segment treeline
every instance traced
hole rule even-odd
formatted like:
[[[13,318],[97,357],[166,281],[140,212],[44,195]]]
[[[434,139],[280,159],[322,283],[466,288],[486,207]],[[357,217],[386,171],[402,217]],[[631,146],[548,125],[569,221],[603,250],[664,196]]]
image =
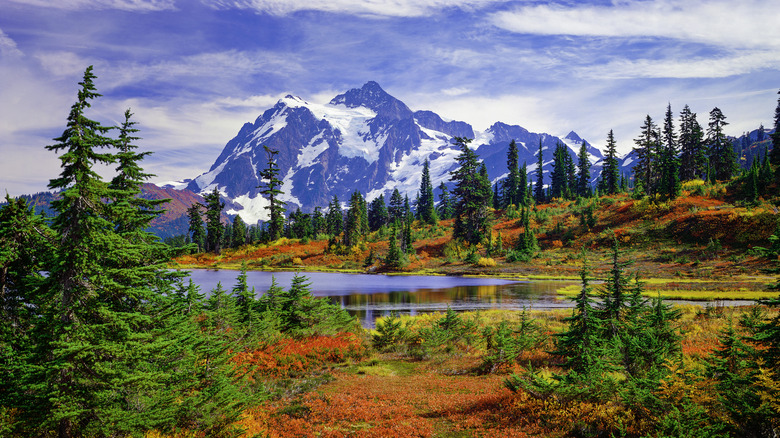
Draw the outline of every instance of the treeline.
[[[424,162],[420,187],[416,199],[411,200],[395,189],[387,202],[382,194],[368,203],[360,191],[353,192],[345,210],[336,195],[325,209],[318,207],[310,214],[299,209],[285,217],[284,204],[279,198],[283,193],[274,151],[266,148],[268,166],[260,172],[262,193],[269,201],[269,221],[259,226],[247,226],[237,215],[232,224],[221,224],[219,220],[222,204],[216,189],[208,195],[206,206],[195,205],[190,208],[190,233],[182,243],[195,242],[199,251],[217,252],[224,247],[236,248],[246,243],[268,242],[283,236],[290,238],[328,240],[328,251],[346,255],[357,245],[363,244],[371,232],[376,238],[388,240],[389,248],[384,258],[371,254],[367,266],[374,259],[383,260],[388,267],[401,267],[413,252],[413,221],[436,229],[439,219],[454,219],[453,238],[474,250],[475,245],[483,245],[487,256],[498,254],[506,256],[508,261],[528,259],[538,249],[530,217],[536,206],[561,199],[574,200],[585,206],[580,213],[584,225],[593,223],[593,205],[582,200],[629,191],[635,199],[647,198],[654,202],[663,202],[679,197],[682,182],[698,179],[711,182],[726,182],[739,200],[749,204],[775,194],[780,166],[780,100],[775,115],[775,127],[771,134],[772,150],[765,144],[762,151],[752,152],[750,166],[740,167],[735,147],[746,148],[751,144],[737,145],[725,135],[726,117],[717,106],[710,113],[706,131],[688,105],[682,109],[676,124],[670,104],[667,108],[662,125],[658,126],[648,114],[633,147],[635,162],[632,175],[624,175],[620,169],[615,138],[611,129],[607,135],[607,145],[600,175],[593,178],[587,143],[583,142],[575,156],[561,142],[546,156],[540,139],[535,168],[529,173],[527,162],[520,165],[516,141],[510,141],[507,156],[507,176],[491,185],[485,166],[468,146],[471,139],[455,137],[452,142],[462,151],[457,158],[458,168],[450,172],[450,180],[438,185],[438,203],[431,183],[429,161]],[[498,248],[502,239],[494,234],[491,226],[497,212],[517,221],[523,232],[509,248]],[[551,157],[552,168],[546,185],[543,167]],[[762,125],[756,139],[762,141],[767,137]],[[205,225],[201,217],[205,208]]]
[[[150,221],[162,213],[158,206],[165,200],[149,201],[138,196],[142,182],[149,178],[140,165],[147,153],[136,152],[136,129],[130,110],[125,112],[124,122],[118,127],[105,126],[89,118],[86,111],[97,96],[91,66],[85,72],[65,130],[48,149],[59,153],[63,171],[48,186],[61,194],[52,204],[53,218],[35,214],[24,199],[6,197],[7,205],[0,210],[0,430],[0,436],[141,436],[150,431],[161,433],[195,432],[207,436],[235,436],[234,424],[250,401],[267,397],[267,389],[259,382],[255,383],[231,361],[236,354],[282,337],[297,337],[357,329],[357,322],[340,308],[310,295],[306,278],[297,275],[287,291],[274,284],[260,299],[247,285],[243,270],[231,292],[219,286],[206,297],[180,273],[166,268],[175,251],[147,231]],[[116,165],[116,175],[107,183],[94,171],[96,165]]]

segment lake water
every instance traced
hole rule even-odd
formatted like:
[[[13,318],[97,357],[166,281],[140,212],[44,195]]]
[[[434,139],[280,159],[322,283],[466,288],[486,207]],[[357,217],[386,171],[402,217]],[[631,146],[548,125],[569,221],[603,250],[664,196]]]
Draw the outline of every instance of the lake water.
[[[319,297],[327,297],[334,303],[339,305],[358,318],[365,327],[372,327],[376,318],[394,313],[400,314],[415,314],[446,311],[448,306],[457,311],[468,311],[482,309],[501,309],[508,310],[564,308],[573,306],[570,300],[556,296],[557,289],[575,282],[569,281],[514,281],[498,279],[444,276],[398,276],[309,272],[301,272],[309,279],[312,295]],[[192,270],[191,277],[206,294],[220,283],[228,291],[235,285],[239,272],[231,270]],[[246,276],[249,287],[255,287],[258,296],[268,289],[273,277],[283,289],[288,289],[295,272],[275,272],[249,271]]]
[[[468,311],[493,309],[510,310],[544,310],[573,307],[572,301],[555,293],[558,289],[571,284],[580,284],[576,281],[554,281],[550,280],[516,281],[499,279],[446,276],[400,276],[306,272],[300,272],[309,279],[312,295],[319,297],[326,297],[358,318],[364,327],[373,327],[376,318],[393,313],[411,315],[434,312],[445,312],[448,306],[457,311]],[[232,270],[192,270],[191,279],[201,287],[201,291],[207,294],[220,283],[228,292],[235,284],[239,272]],[[285,290],[289,288],[295,272],[277,272],[247,271],[247,281],[250,288],[254,287],[259,297],[271,286],[272,277]],[[722,300],[716,302],[667,300],[672,304],[687,304],[721,306],[751,305],[754,301]]]

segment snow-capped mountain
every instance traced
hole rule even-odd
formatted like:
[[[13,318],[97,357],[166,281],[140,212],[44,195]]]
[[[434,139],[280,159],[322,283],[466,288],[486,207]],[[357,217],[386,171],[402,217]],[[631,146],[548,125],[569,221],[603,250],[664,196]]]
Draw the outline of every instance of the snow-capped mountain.
[[[277,161],[284,184],[281,188],[288,209],[297,208],[310,212],[317,206],[326,207],[335,194],[343,203],[353,191],[360,190],[369,202],[383,193],[387,199],[394,188],[414,199],[418,190],[424,160],[429,159],[431,179],[434,187],[450,179],[449,172],[457,167],[456,158],[460,152],[451,142],[454,137],[474,138],[471,146],[485,163],[491,180],[496,181],[505,177],[508,145],[513,138],[518,145],[520,162],[527,162],[529,175],[535,170],[540,139],[543,147],[545,171],[549,171],[554,147],[559,142],[567,144],[574,159],[583,140],[573,132],[563,138],[530,132],[522,127],[498,122],[483,132],[475,132],[469,124],[461,121],[446,121],[432,111],[413,111],[405,104],[387,93],[375,82],[367,82],[363,87],[350,90],[333,98],[328,104],[315,104],[291,95],[286,96],[251,123],[246,123],[234,138],[230,140],[209,170],[191,181],[187,187],[194,192],[203,194],[216,188],[236,205],[228,214],[240,214],[244,222],[253,223],[267,218],[266,201],[260,194],[262,185],[257,172],[267,166],[267,159],[263,144],[278,152]],[[590,147],[589,151],[592,163],[597,164],[602,157],[600,150]],[[599,170],[595,166],[592,172],[596,176]]]

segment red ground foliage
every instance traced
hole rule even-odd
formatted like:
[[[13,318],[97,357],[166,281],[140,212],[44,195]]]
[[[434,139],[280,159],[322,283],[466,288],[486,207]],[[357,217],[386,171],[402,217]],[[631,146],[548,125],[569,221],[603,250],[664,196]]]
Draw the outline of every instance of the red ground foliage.
[[[349,358],[360,358],[365,352],[365,348],[360,338],[352,333],[342,333],[336,336],[319,336],[300,339],[282,339],[261,349],[237,353],[233,361],[238,365],[245,368],[254,379],[262,376],[275,377],[285,377],[299,375],[330,364],[343,362]]]

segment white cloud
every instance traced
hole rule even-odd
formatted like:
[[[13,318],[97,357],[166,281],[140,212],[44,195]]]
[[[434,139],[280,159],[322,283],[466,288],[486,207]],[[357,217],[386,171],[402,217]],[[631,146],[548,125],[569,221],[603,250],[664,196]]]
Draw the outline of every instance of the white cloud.
[[[640,37],[669,38],[726,47],[749,48],[780,47],[780,27],[773,25],[780,20],[780,11],[773,0],[689,0],[682,2],[675,0],[652,0],[642,1],[630,0],[617,2],[612,6],[596,6],[579,4],[575,6],[549,5],[522,6],[509,11],[497,12],[491,16],[492,23],[500,28],[519,33],[549,35],[566,35],[604,37]]]
[[[462,95],[467,94],[472,91],[471,89],[463,87],[455,87],[451,88],[445,89],[440,92],[448,96],[458,96]]]
[[[349,14],[394,17],[415,17],[424,16],[440,10],[451,8],[457,8],[469,10],[486,6],[495,3],[502,3],[506,0],[224,0],[214,1],[204,0],[204,3],[214,7],[248,9],[279,16],[306,10]]]
[[[151,81],[157,82],[178,81],[184,78],[203,77],[210,83],[209,88],[226,87],[232,81],[246,82],[249,76],[263,74],[290,75],[298,74],[304,71],[294,55],[260,51],[251,52],[234,50],[204,53],[167,60],[149,64],[133,63],[118,63],[114,65],[106,65],[105,69],[111,71],[109,87],[114,87]]]
[[[18,48],[16,42],[6,34],[0,28],[0,55],[4,56],[12,56],[16,57],[24,55]]]
[[[18,3],[41,7],[54,8],[68,10],[76,10],[91,9],[95,10],[108,9],[114,9],[139,12],[146,12],[166,10],[171,10],[175,9],[175,0],[58,0],[54,1],[48,0],[9,0]]]
[[[626,59],[615,60],[601,65],[574,68],[579,76],[595,79],[659,78],[723,78],[751,73],[757,70],[768,69],[780,69],[780,52],[772,51],[751,51],[733,52],[717,57],[709,58],[687,59],[682,58],[653,60],[649,59],[630,60]]]

